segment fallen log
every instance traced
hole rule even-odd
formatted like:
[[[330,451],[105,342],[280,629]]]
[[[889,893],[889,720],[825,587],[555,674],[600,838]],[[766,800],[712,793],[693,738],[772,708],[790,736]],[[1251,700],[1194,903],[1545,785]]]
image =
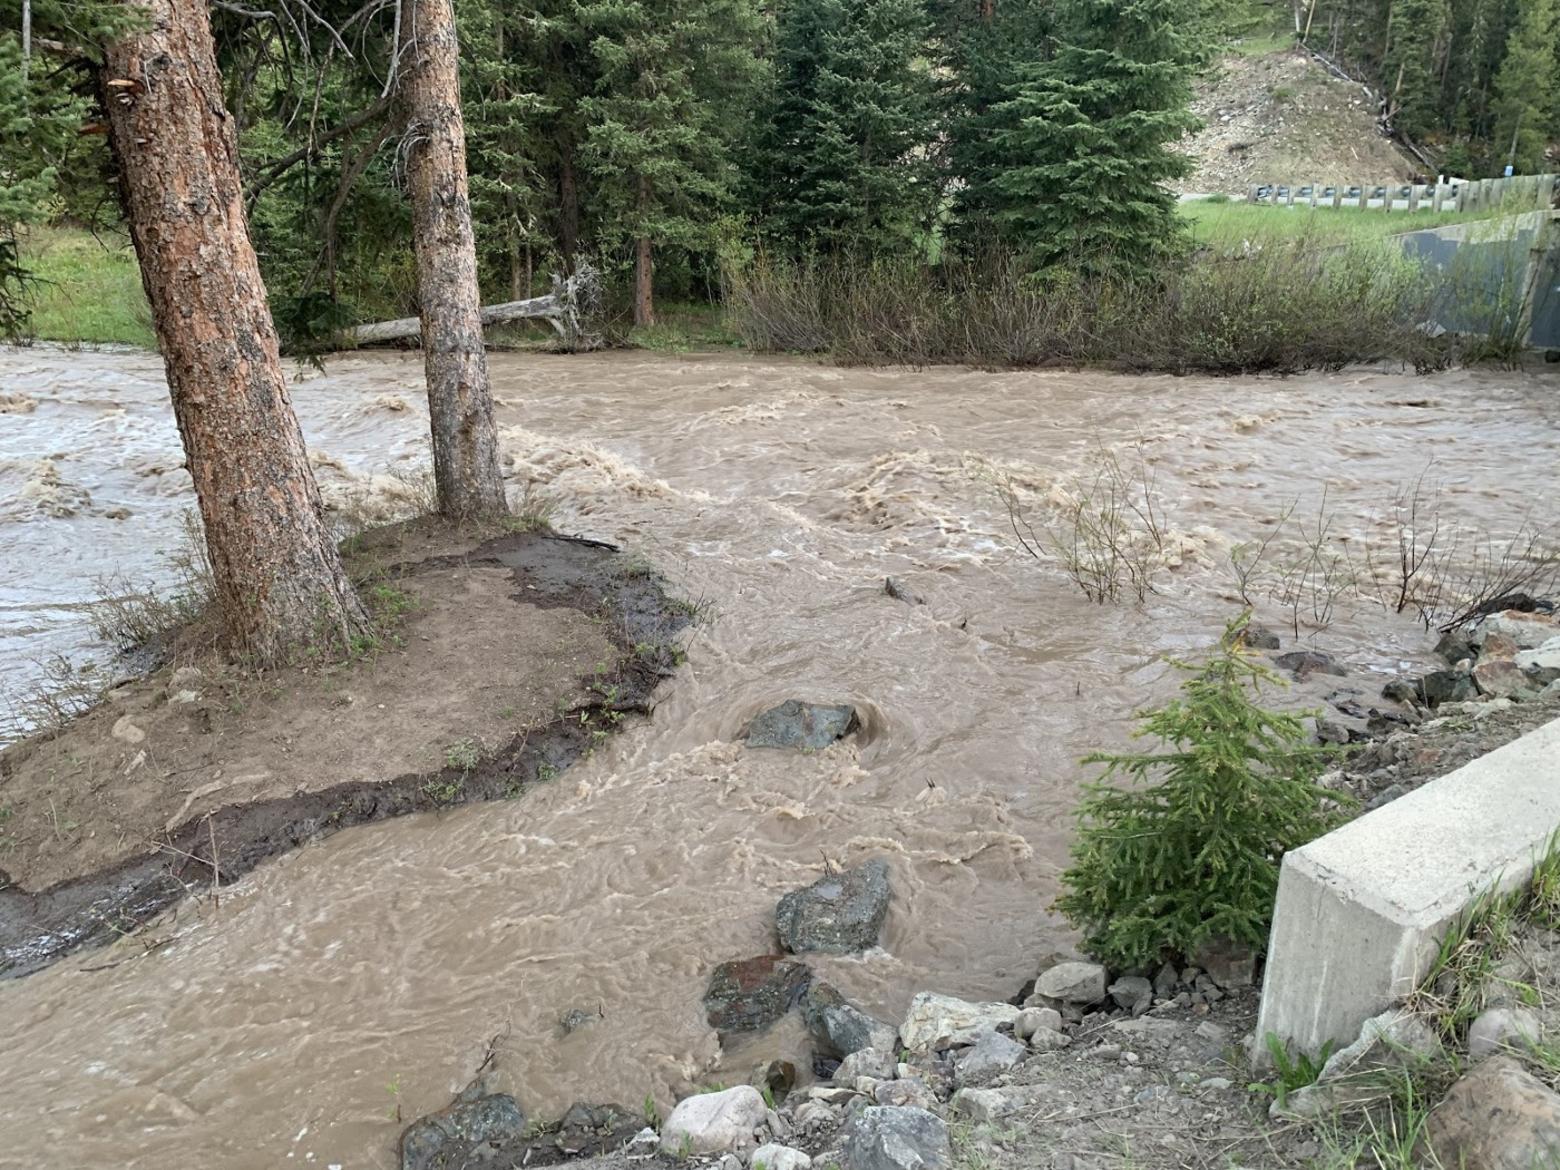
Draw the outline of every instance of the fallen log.
[[[599,299],[599,277],[593,268],[583,265],[567,280],[552,275],[553,292],[542,296],[486,306],[480,310],[480,319],[484,327],[527,319],[545,320],[554,329],[565,346],[572,349],[589,349],[598,347],[601,339],[588,326]],[[342,338],[347,344],[359,346],[420,336],[420,318],[412,317],[352,327],[343,331]]]

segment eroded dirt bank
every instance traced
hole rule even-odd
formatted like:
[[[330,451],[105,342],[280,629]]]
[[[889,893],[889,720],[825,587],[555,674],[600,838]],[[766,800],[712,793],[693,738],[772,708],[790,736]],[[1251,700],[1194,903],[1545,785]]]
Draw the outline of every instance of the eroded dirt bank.
[[[687,621],[645,566],[628,561],[610,544],[525,531],[476,543],[426,524],[378,529],[356,539],[354,561],[385,560],[366,587],[370,597],[392,597],[399,614],[381,614],[384,641],[355,662],[318,664],[253,676],[203,658],[204,668],[172,661],[151,675],[116,687],[100,708],[58,730],[0,752],[0,781],[13,831],[0,876],[0,978],[29,974],[73,951],[131,936],[176,902],[239,881],[261,862],[354,825],[520,795],[533,782],[551,780],[617,730],[626,713],[648,713],[651,693],[679,654],[670,640]],[[153,931],[132,941],[154,950],[167,940]]]
[[[709,602],[682,669],[658,693],[655,717],[521,799],[362,826],[286,855],[158,925],[167,946],[98,971],[140,945],[119,943],[0,987],[0,1073],[8,1084],[6,1165],[184,1164],[393,1166],[397,1122],[445,1106],[502,1033],[490,1074],[538,1117],[558,1116],[575,1099],[662,1104],[698,1085],[743,1080],[752,1063],[796,1041],[785,1026],[749,1048],[722,1052],[698,1002],[715,963],[771,949],[775,899],[838,864],[886,855],[894,894],[880,948],[858,959],[820,959],[817,974],[884,1019],[902,1019],[911,995],[930,988],[976,1000],[1009,998],[1067,935],[1048,909],[1066,853],[1085,753],[1126,743],[1136,709],[1162,701],[1181,681],[1164,659],[1197,653],[1240,605],[1229,553],[1327,501],[1336,535],[1392,548],[1392,498],[1429,468],[1447,520],[1506,531],[1543,507],[1560,453],[1560,399],[1553,376],[1459,372],[1431,378],[1366,371],[1282,380],[1120,378],[1097,374],[836,370],[802,362],[610,354],[581,358],[494,358],[509,484],[554,500],[557,527],[621,544],[668,572],[676,595]],[[37,405],[0,423],[0,485],[39,486],[0,521],[19,557],[0,564],[0,650],[25,673],[29,648],[88,643],[77,608],[106,561],[147,568],[189,499],[163,391],[147,358],[34,352],[0,356],[8,387]],[[404,504],[407,482],[388,473],[418,463],[426,444],[416,355],[338,358],[293,389],[328,501],[372,514]],[[1010,483],[1039,520],[1092,480],[1104,452],[1151,471],[1166,522],[1163,572],[1145,604],[1091,605],[1056,566],[1019,553],[996,483]],[[1434,640],[1415,619],[1354,596],[1301,618],[1262,591],[1257,616],[1295,645],[1332,653],[1348,673],[1297,679],[1274,700],[1301,707],[1374,699],[1387,675],[1432,669]],[[812,755],[746,751],[736,736],[755,713],[791,697],[856,705],[863,733]],[[565,1033],[559,1021],[579,1009],[595,1021]],[[889,575],[925,605],[885,595]]]

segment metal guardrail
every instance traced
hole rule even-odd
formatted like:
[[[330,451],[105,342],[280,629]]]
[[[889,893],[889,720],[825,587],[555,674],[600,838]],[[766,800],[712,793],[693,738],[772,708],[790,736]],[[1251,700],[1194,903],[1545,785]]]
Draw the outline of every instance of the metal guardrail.
[[[1471,211],[1511,205],[1513,210],[1529,210],[1554,206],[1560,201],[1560,175],[1546,174],[1477,180],[1454,179],[1430,184],[1374,185],[1287,185],[1253,184],[1248,188],[1247,203],[1291,206],[1376,208],[1388,211]]]

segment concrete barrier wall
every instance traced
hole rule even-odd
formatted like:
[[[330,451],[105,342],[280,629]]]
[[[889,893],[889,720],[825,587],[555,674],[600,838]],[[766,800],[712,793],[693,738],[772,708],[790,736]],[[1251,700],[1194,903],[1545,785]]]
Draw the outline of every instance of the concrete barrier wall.
[[[1355,1039],[1363,1023],[1408,995],[1425,975],[1449,926],[1488,888],[1512,889],[1526,882],[1560,825],[1560,720],[1556,720],[1284,856],[1257,1028],[1259,1041],[1272,1033],[1297,1050],[1315,1054],[1330,1040],[1342,1046]]]

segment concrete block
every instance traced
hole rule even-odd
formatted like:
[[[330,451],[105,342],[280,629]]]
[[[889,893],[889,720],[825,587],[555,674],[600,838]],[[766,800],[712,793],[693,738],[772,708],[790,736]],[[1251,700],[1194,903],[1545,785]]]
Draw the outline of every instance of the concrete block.
[[[1509,890],[1525,883],[1560,823],[1560,720],[1555,720],[1487,755],[1361,817],[1285,856],[1282,864],[1257,1030],[1259,1042],[1270,1032],[1300,1051],[1315,1053],[1329,1040],[1343,1046],[1354,1040],[1364,1022],[1404,998],[1426,974],[1446,930],[1480,893],[1494,885]]]

